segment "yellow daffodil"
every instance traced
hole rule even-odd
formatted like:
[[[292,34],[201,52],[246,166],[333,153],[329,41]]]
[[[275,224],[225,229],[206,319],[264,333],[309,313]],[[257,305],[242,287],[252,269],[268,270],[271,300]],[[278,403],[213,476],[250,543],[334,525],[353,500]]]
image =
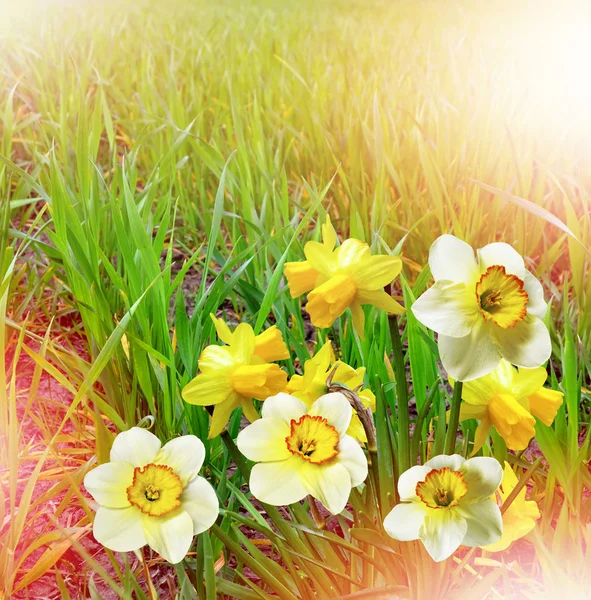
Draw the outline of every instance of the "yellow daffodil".
[[[287,375],[279,366],[268,361],[281,360],[290,356],[280,331],[274,326],[256,337],[250,325],[242,323],[232,332],[224,321],[212,316],[218,336],[227,346],[210,345],[203,350],[199,359],[200,372],[182,391],[183,399],[188,403],[203,406],[214,406],[209,438],[213,438],[221,433],[234,409],[241,405],[246,417],[251,421],[258,419],[258,414],[253,406],[252,399],[264,400],[268,397],[284,391],[287,383]]]
[[[347,239],[338,248],[336,234],[328,217],[322,228],[323,243],[311,241],[305,245],[304,252],[307,260],[300,262],[290,262],[285,264],[285,274],[292,298],[296,298],[309,291],[306,309],[314,326],[322,328],[330,327],[339,316],[349,307],[352,313],[353,324],[360,336],[364,335],[364,313],[361,305],[370,304],[390,313],[401,314],[405,309],[383,290],[384,286],[390,283],[400,273],[402,265],[400,258],[388,255],[372,256],[368,244],[355,239]]]
[[[293,375],[288,383],[286,392],[301,400],[310,408],[317,399],[328,392],[326,380],[332,370],[336,365],[336,370],[333,377],[333,382],[342,384],[353,390],[363,384],[365,371],[364,366],[356,369],[340,361],[335,362],[331,344],[327,342],[317,351],[314,357],[304,363],[304,375]],[[366,434],[357,414],[353,410],[353,416],[347,434],[353,437],[360,442],[367,442]],[[364,407],[375,413],[375,395],[368,389],[361,389],[357,393]]]
[[[490,374],[464,384],[462,392],[463,401],[460,408],[460,420],[475,418],[481,421],[476,431],[473,454],[477,452],[485,442],[491,427],[494,426],[505,441],[508,448],[517,451],[525,449],[535,434],[535,416],[547,426],[551,425],[562,402],[563,393],[542,387],[547,378],[546,370],[541,367],[534,369],[516,369],[508,361],[502,360]]]
[[[421,540],[430,556],[437,562],[444,560],[453,554],[460,545],[471,546],[484,546],[495,542],[500,539],[502,531],[502,520],[499,507],[491,497],[499,486],[503,474],[500,464],[494,458],[478,457],[466,460],[459,455],[439,455],[420,466],[415,466],[403,473],[398,480],[398,489],[401,503],[394,507],[384,520],[384,528],[391,537],[401,541]]]
[[[95,468],[85,476],[84,486],[99,505],[93,526],[95,540],[113,551],[126,552],[136,550],[147,544],[171,563],[178,563],[185,557],[194,536],[210,528],[218,517],[219,505],[216,493],[208,482],[198,475],[205,457],[204,445],[196,436],[188,435],[173,439],[162,447],[159,438],[142,428],[134,427],[116,436],[110,454],[111,461]]]
[[[537,521],[541,516],[536,502],[526,500],[526,489],[523,488],[502,516],[503,524],[503,533],[500,539],[493,544],[484,546],[483,549],[490,552],[496,552],[506,550],[512,543],[528,534],[535,526]],[[503,479],[500,487],[497,492],[501,506],[519,482],[509,463],[505,461]]]
[[[261,419],[248,426],[238,434],[237,446],[248,459],[256,462],[251,473],[249,485],[253,496],[263,502],[277,506],[295,503],[310,495],[317,499],[333,514],[338,514],[344,509],[352,488],[361,484],[367,476],[368,468],[366,457],[358,443],[346,433],[352,417],[352,409],[346,398],[340,393],[332,393],[320,397],[309,409],[303,401],[286,394],[280,394],[266,400],[263,406]]]
[[[546,308],[541,284],[525,267],[522,257],[506,243],[492,243],[478,250],[476,259],[472,247],[452,235],[442,235],[431,245],[428,262],[436,283],[413,304],[412,311],[419,321],[439,334],[438,343],[442,362],[450,377],[460,381],[468,381],[490,373],[503,357],[518,367],[538,368],[549,359],[551,352],[550,334],[542,321]]]

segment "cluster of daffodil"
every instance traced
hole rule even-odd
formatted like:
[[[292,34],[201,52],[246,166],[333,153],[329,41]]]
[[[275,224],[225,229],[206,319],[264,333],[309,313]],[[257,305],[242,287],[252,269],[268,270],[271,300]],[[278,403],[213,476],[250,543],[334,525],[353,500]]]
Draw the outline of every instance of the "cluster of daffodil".
[[[357,409],[374,413],[375,395],[364,387],[365,368],[356,369],[336,359],[328,341],[303,365],[303,373],[289,378],[276,362],[290,357],[280,331],[274,326],[258,335],[244,322],[232,332],[225,322],[212,316],[219,339],[226,345],[206,346],[199,359],[199,374],[181,391],[185,402],[211,408],[210,439],[222,433],[233,411],[239,407],[251,424],[241,430],[235,443],[241,454],[255,463],[248,482],[252,496],[274,506],[294,504],[311,495],[335,515],[344,510],[353,488],[363,485],[368,475],[368,462],[364,448],[368,433],[346,394],[331,391],[329,381],[336,381],[358,399]],[[474,252],[468,245],[451,235],[442,235],[430,249],[429,266],[436,283],[413,304],[412,311],[420,322],[437,332],[440,356],[452,386],[460,386],[462,402],[457,419],[479,419],[473,455],[484,445],[493,426],[512,450],[524,450],[535,433],[535,418],[550,426],[562,402],[562,393],[543,388],[547,375],[542,365],[550,357],[550,337],[543,321],[546,309],[542,288],[513,247],[497,242]],[[159,439],[137,426],[116,437],[109,462],[87,473],[85,486],[99,505],[93,527],[96,540],[116,551],[131,551],[148,544],[170,562],[179,562],[189,549],[193,535],[208,529],[218,517],[218,500],[211,486],[198,475],[205,454],[202,442],[194,436],[182,436],[161,447]],[[384,531],[399,541],[420,540],[435,561],[447,559],[460,545],[482,547],[489,551],[500,551],[532,529],[539,514],[535,502],[526,500],[523,488],[502,515],[500,506],[517,486],[517,477],[507,462],[504,470],[495,458],[439,455],[400,474],[397,487],[400,501],[384,519]],[[285,274],[293,298],[308,292],[307,310],[314,325],[326,329],[349,308],[357,334],[364,337],[365,321],[362,305],[370,304],[396,315],[405,311],[384,289],[401,271],[401,260],[394,256],[372,256],[367,244],[350,238],[340,245],[329,219],[322,227],[323,243],[307,242],[304,262],[286,263]],[[263,401],[260,415],[252,399]]]

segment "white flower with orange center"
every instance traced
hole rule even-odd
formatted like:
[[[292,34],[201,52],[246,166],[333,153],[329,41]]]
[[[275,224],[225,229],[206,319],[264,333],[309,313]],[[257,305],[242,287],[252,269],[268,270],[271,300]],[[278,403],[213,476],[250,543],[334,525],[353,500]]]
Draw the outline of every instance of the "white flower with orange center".
[[[147,544],[171,563],[178,563],[185,557],[194,536],[210,528],[218,516],[219,504],[215,491],[207,481],[198,475],[205,457],[205,448],[197,436],[187,435],[173,439],[162,447],[159,439],[145,429],[134,427],[116,436],[110,454],[111,461],[95,468],[85,476],[84,485],[99,506],[94,520],[93,531],[96,540],[113,551],[126,552],[136,550]]]
[[[430,556],[437,562],[444,560],[453,554],[460,545],[471,546],[484,546],[495,542],[500,539],[502,532],[502,519],[499,507],[492,498],[500,484],[503,474],[501,467],[496,458],[478,457],[466,460],[459,455],[439,455],[420,466],[413,467],[401,475],[398,481],[398,490],[401,502],[385,518],[384,527],[388,534],[399,541],[421,540]]]
[[[241,431],[237,439],[238,448],[249,459],[256,462],[252,470],[249,483],[251,492],[260,501],[277,506],[295,503],[310,495],[317,499],[333,514],[338,514],[344,509],[352,488],[361,484],[367,476],[368,470],[367,460],[363,451],[357,442],[346,433],[352,417],[352,407],[342,393],[326,394],[314,402],[310,409],[300,400],[287,394],[281,393],[266,400],[262,409],[262,418]]]
[[[419,321],[439,334],[438,340],[441,360],[450,377],[460,381],[468,381],[490,373],[503,358],[517,366],[527,368],[538,368],[550,358],[551,344],[548,330],[542,320],[547,309],[541,284],[526,268],[522,257],[509,245],[501,242],[490,244],[478,250],[476,259],[472,247],[452,235],[442,235],[430,246],[429,265],[436,283],[412,305],[412,312]]]

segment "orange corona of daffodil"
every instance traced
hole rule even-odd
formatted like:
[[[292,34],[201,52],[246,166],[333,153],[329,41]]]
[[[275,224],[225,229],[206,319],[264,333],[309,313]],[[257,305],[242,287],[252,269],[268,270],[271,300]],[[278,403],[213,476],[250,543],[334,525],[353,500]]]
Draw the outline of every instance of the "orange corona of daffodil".
[[[526,500],[526,490],[524,487],[502,515],[503,527],[503,532],[501,538],[493,544],[483,547],[484,551],[495,552],[506,550],[514,541],[523,537],[533,530],[537,521],[541,516],[536,501]],[[518,479],[508,462],[505,462],[503,477],[500,488],[496,491],[501,504],[507,499],[518,483]]]
[[[321,328],[330,327],[334,322],[348,307],[351,311],[355,329],[363,338],[365,318],[362,305],[368,304],[397,315],[404,312],[404,308],[382,289],[401,272],[402,263],[399,257],[387,255],[372,256],[369,246],[364,242],[354,239],[348,239],[336,248],[337,237],[328,216],[322,228],[323,243],[311,241],[306,244],[304,250],[306,260],[302,262],[290,262],[285,264],[285,274],[292,298],[296,298],[309,291],[306,309],[314,326]]]
[[[494,426],[505,441],[509,449],[518,451],[526,448],[535,434],[535,416],[547,426],[551,425],[562,402],[563,392],[543,388],[547,376],[546,370],[541,367],[534,369],[517,369],[505,360],[501,360],[499,366],[488,375],[463,384],[460,420],[475,418],[481,421],[476,432],[473,454],[477,452],[485,442],[491,427]]]
[[[317,351],[313,357],[305,362],[303,375],[293,375],[287,385],[287,393],[301,400],[310,408],[315,401],[328,392],[326,384],[327,378],[332,370],[336,366],[332,381],[336,383],[342,384],[350,389],[354,390],[363,384],[365,368],[361,367],[356,369],[340,361],[335,362],[331,344],[327,342]],[[360,442],[367,442],[365,431],[357,414],[353,410],[353,417],[346,433]],[[356,392],[364,407],[375,413],[375,395],[368,389],[361,389]]]
[[[253,399],[263,400],[285,390],[287,382],[287,375],[278,365],[271,362],[288,358],[289,353],[280,331],[274,325],[256,337],[251,326],[245,323],[241,324],[232,332],[226,323],[212,316],[219,339],[226,343],[226,346],[210,345],[203,350],[199,359],[200,372],[182,391],[183,399],[188,403],[203,406],[214,406],[209,438],[213,438],[221,433],[234,409],[241,405],[245,416],[252,422],[260,417],[252,404]]]

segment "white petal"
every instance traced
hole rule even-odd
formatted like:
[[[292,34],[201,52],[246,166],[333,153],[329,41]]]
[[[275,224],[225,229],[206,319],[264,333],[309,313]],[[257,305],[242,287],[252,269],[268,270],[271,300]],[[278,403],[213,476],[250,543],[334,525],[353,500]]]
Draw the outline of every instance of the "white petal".
[[[438,281],[415,301],[411,308],[414,315],[422,324],[438,333],[457,338],[465,337],[469,334],[479,317],[479,312],[474,291],[470,294],[464,283],[453,283],[446,281]]]
[[[250,479],[250,490],[253,496],[263,502],[277,506],[288,505],[303,499],[308,493],[300,479],[299,469],[302,465],[303,459],[298,456],[292,456],[289,460],[266,463],[258,463],[252,468]]]
[[[477,264],[475,258],[474,251],[470,245],[456,237],[448,234],[444,234],[437,238],[430,248],[429,253],[429,264],[431,272],[435,281],[442,280],[468,283],[478,278],[477,269]]]
[[[426,515],[426,511],[420,502],[413,502],[399,504],[393,508],[384,520],[384,528],[389,535],[395,539],[401,541],[410,541],[419,539],[420,535],[420,531]]]
[[[219,513],[219,502],[214,489],[203,477],[198,476],[192,480],[184,490],[180,498],[182,509],[188,513],[192,520],[193,524],[193,534],[197,535],[210,528],[215,522]]]
[[[468,546],[484,546],[494,543],[500,539],[503,529],[503,525],[501,513],[499,508],[494,500],[487,498],[485,500],[464,506],[457,509],[467,522],[467,532],[461,544]]]
[[[268,398],[264,401],[262,409],[262,418],[277,417],[282,419],[289,425],[292,420],[297,420],[308,411],[308,407],[302,401],[295,397],[285,393],[281,393]]]
[[[491,497],[499,487],[503,476],[503,470],[500,464],[495,458],[489,457],[474,457],[464,462],[460,469],[463,475],[468,488],[466,495],[461,499],[461,504],[473,502]]]
[[[147,542],[151,548],[160,554],[164,559],[173,564],[181,562],[186,555],[191,545],[193,538],[193,522],[190,516],[186,511],[179,509],[165,516],[159,517],[152,517],[148,515],[144,515],[143,522],[144,531]]]
[[[349,435],[344,435],[340,440],[337,449],[339,453],[336,458],[336,461],[344,466],[350,474],[352,487],[355,487],[364,482],[368,474],[368,464],[367,459],[363,450],[357,441]]]
[[[527,270],[525,271],[524,288],[528,295],[527,311],[531,314],[541,319],[543,319],[546,313],[547,305],[544,299],[544,293],[542,285],[534,275]]]
[[[352,409],[351,405],[345,396],[339,392],[333,392],[322,396],[315,401],[310,409],[308,414],[315,416],[321,416],[327,419],[327,422],[335,428],[341,437],[345,434],[349,426],[352,416]]]
[[[133,467],[142,467],[153,462],[161,447],[161,442],[156,436],[145,429],[138,427],[132,427],[132,428],[117,435],[113,443],[110,454],[110,459],[113,463],[117,461],[130,463]]]
[[[339,514],[345,507],[352,489],[349,471],[342,465],[338,463],[334,463],[326,465],[316,465],[311,463],[307,463],[300,471],[301,480],[308,493],[321,502],[326,508],[330,512],[334,515]]]
[[[248,459],[257,462],[272,462],[285,460],[289,459],[292,455],[288,449],[286,439],[290,434],[290,428],[284,420],[278,417],[266,417],[256,421],[248,426],[240,432],[236,441],[238,447],[241,453],[245,455]]]
[[[93,526],[93,533],[96,540],[108,549],[119,552],[126,552],[136,550],[142,547],[147,543],[142,526],[142,513],[135,507],[131,507],[120,509],[115,509],[101,506],[97,511]]]
[[[158,454],[156,458],[155,464],[161,464],[171,467],[180,478],[184,486],[195,477],[197,476],[203,464],[205,457],[205,448],[203,442],[197,437],[193,435],[185,435],[174,439],[165,444]]]
[[[435,469],[439,470],[446,467],[456,471],[460,470],[467,460],[460,455],[455,454],[451,455],[439,455],[432,458],[425,463],[424,467],[428,469],[428,470]]]
[[[126,490],[132,484],[134,469],[129,463],[119,462],[111,462],[100,465],[91,471],[87,473],[84,479],[84,485],[87,490],[93,497],[99,505],[114,508],[124,508],[130,506]]]
[[[457,381],[469,381],[490,373],[498,364],[501,358],[499,351],[491,339],[484,322],[477,322],[469,335],[462,338],[454,338],[440,334],[438,340],[441,361],[449,376]]]
[[[498,265],[505,267],[506,273],[514,275],[523,281],[525,276],[525,266],[522,256],[511,246],[503,242],[496,242],[487,245],[477,251],[479,267],[482,274],[491,266]]]
[[[437,562],[444,560],[453,554],[461,544],[465,536],[467,529],[467,521],[454,510],[444,509],[434,509],[429,511],[425,517],[424,524],[420,532],[420,538],[430,556]]]
[[[411,501],[417,499],[416,490],[417,483],[424,481],[431,468],[422,465],[418,465],[412,467],[400,475],[398,481],[398,490],[401,501]]]
[[[549,333],[545,324],[538,317],[528,314],[523,321],[510,328],[504,329],[497,327],[493,330],[494,339],[500,353],[508,361],[517,366],[527,368],[536,368],[545,363],[550,358],[552,347]]]

